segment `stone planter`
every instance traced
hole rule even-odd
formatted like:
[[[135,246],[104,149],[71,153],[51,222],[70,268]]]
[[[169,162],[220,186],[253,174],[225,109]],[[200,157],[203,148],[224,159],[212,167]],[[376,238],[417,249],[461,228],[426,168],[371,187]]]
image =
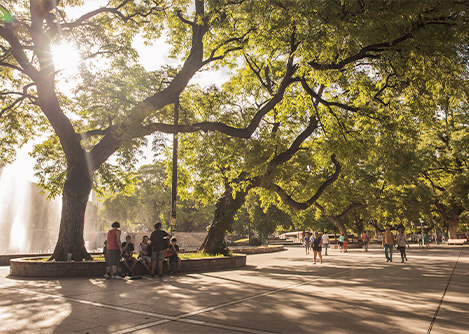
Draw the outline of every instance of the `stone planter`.
[[[277,245],[275,246],[263,246],[255,247],[249,246],[233,247],[229,247],[232,252],[232,253],[243,254],[258,254],[276,252],[283,251],[285,246],[281,245]]]
[[[32,257],[28,258],[19,258],[10,260],[10,277],[37,277],[41,278],[48,277],[102,277],[105,273],[105,261],[67,261],[59,262],[38,260],[45,258]],[[192,259],[182,259],[181,272],[190,272],[233,269],[237,269],[246,266],[246,255],[233,255],[235,256]],[[139,262],[135,269],[136,274],[146,274],[143,266]],[[167,266],[164,264],[164,271],[167,272]]]

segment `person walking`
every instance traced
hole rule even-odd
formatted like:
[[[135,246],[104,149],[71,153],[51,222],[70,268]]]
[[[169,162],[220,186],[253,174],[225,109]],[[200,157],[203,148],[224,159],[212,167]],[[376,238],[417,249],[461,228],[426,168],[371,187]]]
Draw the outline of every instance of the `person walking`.
[[[343,252],[343,246],[345,238],[343,232],[339,238],[339,241],[338,241],[340,252]]]
[[[161,230],[162,224],[158,221],[154,226],[155,230],[151,233],[150,238],[152,250],[152,254],[151,275],[153,277],[155,272],[156,264],[158,262],[158,271],[159,277],[162,277],[163,265],[165,249],[164,240],[165,238],[169,238],[169,234],[165,231]]]
[[[406,252],[406,244],[409,248],[409,246],[406,235],[403,233],[403,229],[401,227],[398,231],[398,235],[396,237],[397,248],[400,252],[401,256],[401,262],[407,261]]]
[[[424,236],[424,244],[425,248],[430,248],[430,235],[427,233],[425,233]]]
[[[322,247],[322,240],[319,236],[319,234],[316,230],[312,239],[313,257],[313,263],[316,264],[316,259],[319,255],[320,263],[322,263],[322,253],[321,255]]]
[[[395,240],[394,235],[390,230],[389,226],[385,227],[385,232],[383,236],[383,244],[385,252],[386,262],[392,262],[392,253],[394,242]]]
[[[369,236],[367,232],[365,231],[362,235],[363,247],[365,252],[369,251],[368,250],[369,240]]]
[[[326,232],[325,230],[322,236],[322,246],[325,251],[325,254],[323,255],[327,256],[328,254],[327,255],[327,250],[329,246],[329,238],[327,234],[327,230]]]
[[[310,244],[311,240],[310,239],[310,234],[309,232],[305,232],[305,235],[303,239],[303,245],[305,246],[306,254],[307,255],[309,254],[310,250]]]
[[[109,261],[109,265],[111,266],[111,279],[117,279],[121,277],[118,274],[118,268],[120,261],[120,257],[122,253],[122,248],[120,240],[121,235],[120,226],[119,222],[115,221],[111,226],[112,228],[107,235],[107,257]]]

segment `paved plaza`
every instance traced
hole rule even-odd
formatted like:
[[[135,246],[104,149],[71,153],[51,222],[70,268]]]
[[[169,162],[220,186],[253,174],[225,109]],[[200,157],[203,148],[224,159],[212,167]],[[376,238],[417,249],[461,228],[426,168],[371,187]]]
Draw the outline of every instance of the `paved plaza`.
[[[469,333],[469,246],[434,246],[428,250],[412,245],[408,252],[408,262],[400,263],[400,255],[395,250],[393,263],[386,263],[383,250],[375,246],[366,253],[359,249],[352,249],[346,254],[331,249],[323,264],[313,264],[311,255],[306,256],[303,247],[290,247],[283,252],[247,256],[247,267],[239,270],[186,274],[161,279],[146,277],[140,280],[115,280],[72,278],[44,280],[8,279],[9,267],[0,267],[0,333],[140,333],[413,333]]]

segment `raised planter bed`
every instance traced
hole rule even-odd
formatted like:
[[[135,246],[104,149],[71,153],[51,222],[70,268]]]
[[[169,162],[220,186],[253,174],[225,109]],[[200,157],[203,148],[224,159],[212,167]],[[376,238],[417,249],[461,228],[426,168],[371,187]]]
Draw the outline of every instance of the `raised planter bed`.
[[[241,254],[257,254],[274,252],[283,251],[285,246],[281,245],[276,245],[274,246],[262,246],[256,247],[248,246],[230,247],[230,249],[232,253]]]
[[[15,277],[37,277],[41,278],[46,277],[102,277],[105,273],[105,261],[63,261],[59,262],[38,260],[45,257],[30,257],[28,258],[18,258],[10,260],[10,276]],[[234,256],[193,259],[182,259],[181,272],[192,272],[231,269],[237,269],[246,266],[246,255],[239,254]],[[144,267],[138,262],[135,270],[136,274],[146,274]],[[167,272],[167,266],[164,264],[164,272]]]

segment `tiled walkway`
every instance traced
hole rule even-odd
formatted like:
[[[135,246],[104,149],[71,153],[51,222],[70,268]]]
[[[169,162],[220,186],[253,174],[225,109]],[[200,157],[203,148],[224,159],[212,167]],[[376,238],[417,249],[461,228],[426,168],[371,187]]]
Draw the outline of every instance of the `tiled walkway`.
[[[346,254],[331,249],[323,264],[313,264],[311,255],[306,256],[302,247],[291,247],[284,252],[248,256],[248,266],[242,270],[188,274],[160,279],[145,277],[140,280],[115,280],[72,278],[53,280],[24,280],[7,278],[9,267],[0,267],[0,333],[228,333],[467,333],[469,314],[469,247],[441,246],[420,250],[414,246],[408,252],[409,262],[401,263],[398,252],[394,252],[394,263],[386,263],[382,249],[373,247],[368,253],[352,249]]]

